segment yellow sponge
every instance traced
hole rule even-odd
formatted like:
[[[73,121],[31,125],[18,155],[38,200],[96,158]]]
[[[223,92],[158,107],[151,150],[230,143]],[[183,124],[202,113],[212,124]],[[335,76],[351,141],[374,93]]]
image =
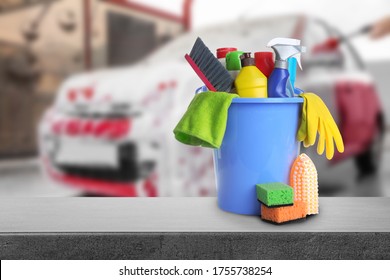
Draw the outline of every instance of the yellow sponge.
[[[292,166],[290,174],[290,186],[293,187],[295,196],[294,200],[306,202],[307,206],[307,215],[319,214],[318,193],[318,178],[317,171],[314,164],[310,158],[305,154],[303,153],[297,157]]]

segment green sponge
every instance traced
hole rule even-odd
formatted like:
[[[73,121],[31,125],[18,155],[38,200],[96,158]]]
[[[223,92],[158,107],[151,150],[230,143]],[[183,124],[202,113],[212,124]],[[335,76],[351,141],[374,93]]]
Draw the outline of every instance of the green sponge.
[[[285,184],[281,183],[269,183],[265,184],[256,184],[257,197],[259,201],[269,207],[273,207],[289,205],[293,205],[294,199],[294,195],[293,188]]]

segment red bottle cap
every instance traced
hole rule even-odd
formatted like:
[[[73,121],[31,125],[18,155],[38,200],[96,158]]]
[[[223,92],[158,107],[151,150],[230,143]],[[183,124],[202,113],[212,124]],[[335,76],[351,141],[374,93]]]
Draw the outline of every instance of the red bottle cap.
[[[216,50],[216,54],[218,59],[223,58],[225,58],[227,53],[234,51],[237,51],[237,48],[230,47],[227,47],[223,48],[219,48]]]
[[[255,52],[254,57],[255,55],[255,64],[258,69],[268,78],[273,70],[274,68],[274,64],[273,53],[271,52]]]

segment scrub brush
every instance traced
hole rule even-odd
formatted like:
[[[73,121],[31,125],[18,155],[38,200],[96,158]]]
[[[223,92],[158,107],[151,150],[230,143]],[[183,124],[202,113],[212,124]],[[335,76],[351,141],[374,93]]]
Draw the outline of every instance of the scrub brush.
[[[297,157],[292,166],[290,174],[290,186],[292,186],[294,190],[295,197],[294,198],[294,204],[298,201],[304,201],[307,205],[307,215],[319,214],[318,191],[318,178],[317,171],[312,160],[305,154],[303,153]]]
[[[185,58],[194,70],[199,77],[205,84],[210,91],[214,91],[230,92],[234,81],[229,73],[207,47],[199,37],[198,37],[190,53],[190,55],[186,54]]]

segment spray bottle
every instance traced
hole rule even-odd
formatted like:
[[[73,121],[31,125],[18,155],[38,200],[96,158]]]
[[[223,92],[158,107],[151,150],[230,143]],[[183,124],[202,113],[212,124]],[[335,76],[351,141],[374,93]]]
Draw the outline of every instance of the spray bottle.
[[[275,67],[270,76],[268,82],[268,97],[280,97],[284,98],[289,97],[293,97],[294,90],[291,85],[289,78],[288,64],[287,60],[291,57],[295,57],[300,68],[302,69],[300,59],[301,53],[306,51],[306,48],[304,46],[300,46],[300,40],[287,38],[273,38],[267,45],[267,47],[271,47],[275,52]]]
[[[289,79],[288,83],[287,88],[290,94],[290,96],[298,95],[304,92],[304,91],[296,87],[295,88],[296,73],[297,61],[295,57],[291,57],[287,59],[288,63]]]

